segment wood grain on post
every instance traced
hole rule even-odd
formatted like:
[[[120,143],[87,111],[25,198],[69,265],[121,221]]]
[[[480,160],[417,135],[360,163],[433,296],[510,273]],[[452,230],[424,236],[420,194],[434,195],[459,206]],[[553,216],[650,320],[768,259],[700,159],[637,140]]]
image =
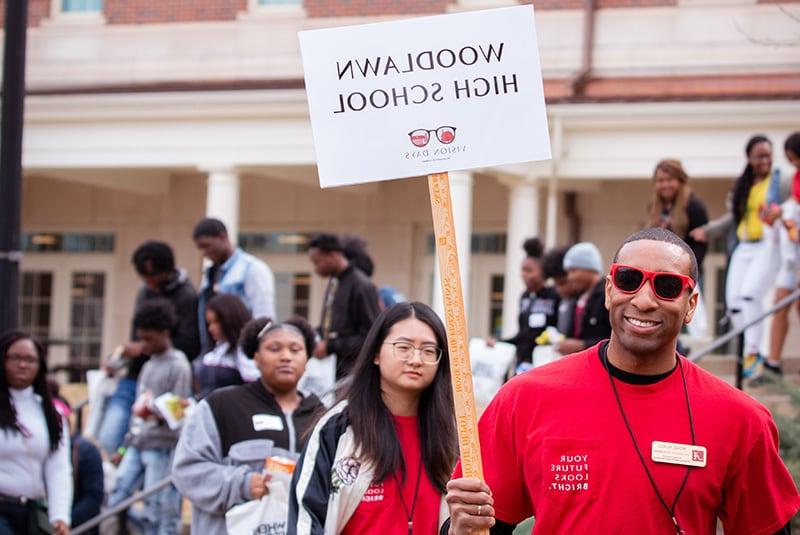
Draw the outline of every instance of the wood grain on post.
[[[468,338],[452,207],[449,177],[447,173],[428,174],[428,179],[436,245],[441,281],[445,321],[447,332],[451,374],[461,461],[463,476],[483,480],[480,446],[477,425],[477,417],[468,347]],[[488,531],[474,533],[489,535]]]

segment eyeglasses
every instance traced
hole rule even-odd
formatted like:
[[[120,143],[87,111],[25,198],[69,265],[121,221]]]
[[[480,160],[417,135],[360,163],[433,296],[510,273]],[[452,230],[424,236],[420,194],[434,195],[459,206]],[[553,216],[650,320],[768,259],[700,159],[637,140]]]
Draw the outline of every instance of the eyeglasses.
[[[418,351],[421,359],[424,364],[437,364],[441,358],[443,353],[441,348],[430,346],[416,347],[412,344],[407,342],[392,342],[383,344],[393,346],[393,353],[396,358],[402,361],[407,361],[413,358],[414,352]]]
[[[662,300],[671,301],[678,299],[687,287],[693,291],[696,283],[688,276],[669,272],[653,272],[634,267],[621,264],[612,264],[610,273],[613,286],[622,293],[631,294],[637,293],[647,281],[650,281],[651,287],[658,298]]]
[[[13,354],[9,354],[5,359],[13,364],[24,364],[28,366],[36,366],[39,362],[38,358],[20,355]]]
[[[437,139],[443,144],[449,144],[454,141],[456,128],[449,126],[443,126],[434,130],[424,129],[418,129],[409,133],[410,139],[412,144],[417,147],[424,147],[430,142],[430,133],[435,133]]]

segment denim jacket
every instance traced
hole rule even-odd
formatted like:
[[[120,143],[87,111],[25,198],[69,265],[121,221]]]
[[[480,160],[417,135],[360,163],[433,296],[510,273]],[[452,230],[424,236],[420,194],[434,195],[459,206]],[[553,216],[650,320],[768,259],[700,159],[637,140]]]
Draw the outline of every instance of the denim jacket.
[[[224,263],[218,267],[213,288],[214,294],[219,293],[233,294],[240,297],[254,318],[265,317],[275,318],[275,285],[273,273],[264,262],[236,247],[232,256]],[[210,347],[205,320],[205,309],[210,282],[208,268],[203,275],[200,287],[198,312],[201,340],[204,348]]]

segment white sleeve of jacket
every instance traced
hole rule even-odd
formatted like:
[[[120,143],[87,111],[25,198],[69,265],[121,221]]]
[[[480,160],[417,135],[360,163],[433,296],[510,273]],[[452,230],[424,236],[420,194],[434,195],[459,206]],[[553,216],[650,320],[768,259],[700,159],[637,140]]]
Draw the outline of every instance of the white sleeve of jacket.
[[[221,515],[238,503],[252,499],[249,488],[249,477],[253,472],[248,465],[224,465],[219,434],[210,406],[206,401],[201,401],[195,408],[185,424],[176,448],[172,472],[174,485],[194,506],[209,513]]]

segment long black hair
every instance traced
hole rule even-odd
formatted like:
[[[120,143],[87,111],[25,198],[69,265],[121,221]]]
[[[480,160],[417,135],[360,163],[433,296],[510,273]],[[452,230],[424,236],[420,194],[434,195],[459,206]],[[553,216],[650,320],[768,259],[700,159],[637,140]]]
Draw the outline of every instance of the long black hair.
[[[235,351],[238,343],[241,332],[244,327],[251,319],[251,314],[243,302],[238,296],[231,294],[218,294],[209,300],[206,306],[206,310],[211,310],[215,315],[221,327],[223,337],[229,344],[230,351]]]
[[[370,255],[368,254],[366,241],[357,236],[351,235],[345,235],[342,240],[343,253],[350,263],[365,273],[368,277],[372,277],[374,270],[374,263]]]
[[[346,386],[342,397],[348,400],[347,413],[354,435],[356,449],[364,459],[370,460],[375,468],[375,482],[382,481],[399,469],[404,473],[406,469],[392,417],[382,398],[379,367],[374,364],[374,359],[393,325],[405,319],[416,318],[431,328],[443,353],[432,383],[421,393],[418,410],[418,421],[422,458],[429,480],[439,492],[444,493],[457,457],[458,447],[450,375],[449,356],[445,329],[440,319],[427,304],[416,302],[403,302],[388,307],[377,317],[368,334],[351,372],[351,382]]]
[[[32,385],[35,393],[41,397],[41,403],[44,414],[49,435],[50,451],[55,451],[58,447],[62,437],[62,421],[53,404],[52,398],[47,383],[46,351],[43,345],[26,333],[19,331],[9,331],[0,336],[0,428],[7,432],[22,432],[15,409],[12,403],[6,376],[6,361],[9,348],[15,343],[21,340],[29,340],[34,344],[39,361],[39,368]]]
[[[738,224],[745,215],[747,199],[756,177],[752,166],[748,161],[742,173],[735,183],[732,192],[732,209],[735,223]],[[746,145],[745,154],[749,157],[751,152],[756,145],[765,142],[772,145],[771,141],[766,136],[758,134],[750,138]]]

